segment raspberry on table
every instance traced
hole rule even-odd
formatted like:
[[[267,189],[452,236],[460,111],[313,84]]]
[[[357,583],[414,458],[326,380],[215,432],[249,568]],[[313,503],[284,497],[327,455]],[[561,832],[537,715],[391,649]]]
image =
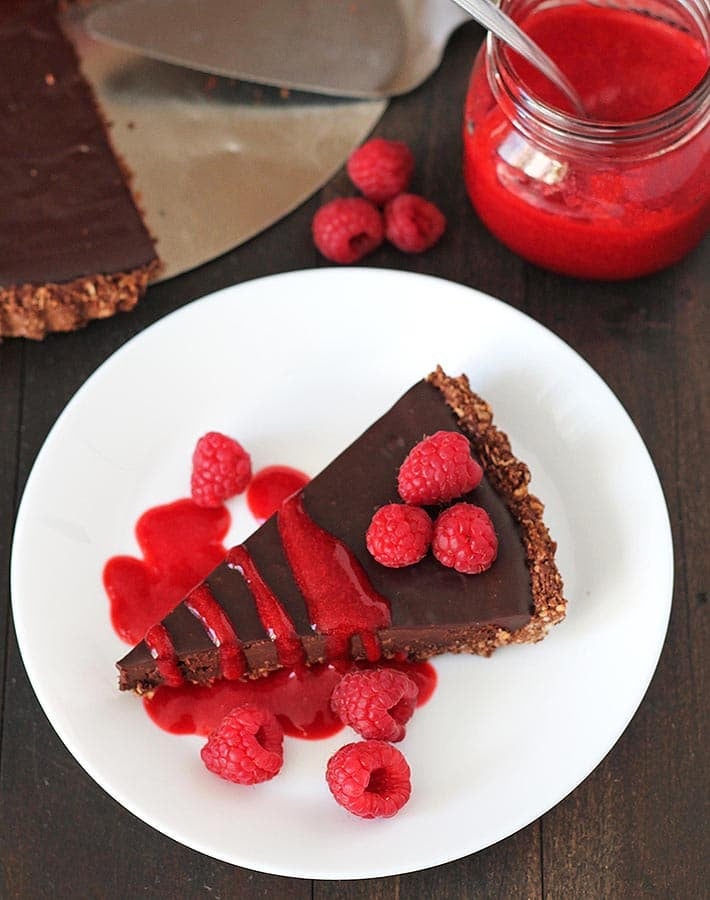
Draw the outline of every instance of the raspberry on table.
[[[209,432],[198,440],[192,458],[191,493],[193,501],[200,507],[218,507],[227,499],[244,491],[248,485],[251,478],[251,458],[239,442],[219,432]]]
[[[355,670],[344,675],[334,690],[331,699],[332,709],[344,724],[350,726],[364,738],[395,742],[405,738],[406,726],[416,707],[418,692],[417,684],[403,672],[395,669],[382,668],[371,670]]]
[[[400,467],[398,475],[398,488],[401,498],[407,503],[419,505],[432,505],[446,503],[475,489],[481,483],[483,472],[481,466],[472,458],[470,441],[460,432],[442,430],[422,440],[411,450]]]
[[[407,253],[420,253],[429,249],[440,239],[446,228],[446,219],[440,210],[432,203],[419,195],[402,193],[387,203],[384,209],[385,233],[386,239],[400,250]]]
[[[432,551],[437,560],[444,565],[464,574],[478,574],[489,568],[497,557],[498,541],[494,526],[485,510],[472,504],[460,502],[441,512],[435,523],[432,544]]]
[[[334,262],[342,264],[350,264],[358,261],[381,245],[384,239],[384,224],[381,212],[368,200],[359,197],[335,198],[323,206],[317,211],[312,221],[312,234],[315,245],[322,255]]]
[[[280,770],[283,763],[283,730],[272,711],[256,706],[245,705],[233,709],[221,722],[209,737],[201,752],[202,759],[208,769],[226,780],[245,785],[249,785],[271,780]]]
[[[378,509],[373,516],[366,534],[366,543],[368,551],[380,564],[394,568],[408,566],[419,562],[427,553],[430,545],[432,533],[432,522],[426,511],[418,507],[399,504],[388,504]]]
[[[409,765],[401,752],[390,744],[378,739],[347,744],[336,752],[327,763],[326,780],[331,792],[338,803],[353,814],[365,818],[392,817],[407,803],[411,793],[411,775]]]
[[[368,199],[377,204],[383,204],[407,189],[412,177],[415,163],[413,155],[408,146],[402,142],[373,137],[351,153],[346,164],[346,168],[351,181]]]

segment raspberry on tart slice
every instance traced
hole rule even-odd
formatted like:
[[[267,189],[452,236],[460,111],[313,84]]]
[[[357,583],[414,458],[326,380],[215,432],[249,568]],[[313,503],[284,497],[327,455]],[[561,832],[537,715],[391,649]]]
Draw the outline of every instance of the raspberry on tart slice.
[[[461,432],[452,430],[441,430],[416,444],[406,457],[398,472],[398,489],[401,497],[407,504],[432,505],[445,503],[469,493],[480,484],[483,474],[481,466],[472,458],[470,441]]]
[[[432,546],[433,554],[442,564],[465,574],[478,574],[489,568],[497,557],[498,542],[494,526],[485,510],[473,504],[460,502],[442,511],[435,522]]]
[[[387,504],[376,511],[368,527],[366,535],[367,549],[375,559],[383,565],[395,568],[412,565],[420,561],[426,554],[430,546],[433,529],[432,522],[426,511],[418,507],[401,504]]]

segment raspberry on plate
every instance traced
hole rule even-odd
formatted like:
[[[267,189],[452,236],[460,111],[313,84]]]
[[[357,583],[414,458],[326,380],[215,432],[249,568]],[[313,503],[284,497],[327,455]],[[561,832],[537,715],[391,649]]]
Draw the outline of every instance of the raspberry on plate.
[[[411,775],[409,765],[401,752],[390,744],[379,740],[372,740],[352,743],[344,746],[333,755],[328,762],[326,772],[326,781],[337,802],[350,812],[363,818],[392,817],[407,803],[411,793]]]
[[[419,505],[430,505],[446,503],[471,491],[480,484],[483,474],[481,466],[472,458],[470,441],[460,432],[442,430],[424,439],[414,446],[401,465],[398,475],[398,488],[401,498],[407,503]]]
[[[418,507],[399,504],[387,504],[376,511],[366,533],[366,543],[368,551],[380,564],[393,568],[408,566],[419,562],[426,554],[430,545],[432,533],[432,522],[426,511]]]
[[[380,211],[368,200],[359,197],[335,198],[320,208],[315,214],[312,223],[312,236],[317,249],[329,260],[342,264],[350,264],[358,261],[381,245],[384,239],[384,223]]]
[[[197,441],[192,460],[191,489],[192,498],[197,505],[203,507],[218,507],[227,499],[244,491],[248,485],[251,478],[251,458],[245,449],[235,440],[219,432],[208,432]]]
[[[439,209],[432,203],[419,195],[403,193],[388,202],[384,209],[385,233],[386,239],[400,250],[407,253],[420,253],[426,251],[439,241],[446,228],[446,219]]]
[[[419,687],[405,673],[395,669],[382,668],[371,670],[356,670],[345,674],[334,690],[331,699],[331,706],[343,723],[350,726],[364,738],[396,742],[405,737],[405,726],[415,710]]]
[[[226,780],[245,785],[250,785],[270,780],[280,771],[283,761],[283,731],[274,714],[269,710],[255,706],[245,705],[233,709],[221,722],[209,737],[201,752],[202,759],[208,769]]]
[[[498,541],[493,524],[485,510],[472,504],[462,502],[454,505],[442,512],[435,521],[432,548],[435,558],[444,565],[464,574],[477,574],[489,568],[497,557]]]
[[[383,204],[408,188],[414,169],[414,156],[406,144],[381,138],[373,138],[352,152],[346,164],[348,174],[352,182],[368,199],[377,204]]]

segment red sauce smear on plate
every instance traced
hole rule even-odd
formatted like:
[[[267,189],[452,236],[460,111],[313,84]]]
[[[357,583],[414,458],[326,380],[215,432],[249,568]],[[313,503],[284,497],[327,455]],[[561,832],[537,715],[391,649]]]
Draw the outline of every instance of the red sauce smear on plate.
[[[137,521],[136,536],[144,557],[115,556],[105,564],[104,583],[111,604],[111,620],[119,636],[129,644],[140,642],[150,628],[156,640],[156,653],[163,653],[168,664],[170,660],[160,641],[160,631],[152,628],[219,564],[228,553],[222,543],[229,527],[230,517],[227,508],[202,509],[187,499],[147,510]],[[330,698],[333,689],[346,670],[369,665],[341,661],[309,668],[294,658],[293,665],[263,678],[244,681],[220,680],[208,687],[189,684],[163,685],[142,702],[150,717],[160,728],[175,734],[208,735],[232,708],[244,702],[257,703],[270,709],[277,715],[286,734],[304,739],[318,739],[333,735],[343,727],[330,710]],[[435,690],[436,672],[429,663],[411,663],[382,660],[377,665],[395,667],[407,672],[419,686],[418,706],[427,701]],[[370,598],[366,598],[369,614],[378,618],[386,612]]]
[[[114,556],[106,563],[103,573],[104,586],[109,599],[111,622],[118,635],[130,645],[141,641],[150,627],[163,619],[185,595],[222,561],[226,552],[223,542],[229,528],[231,517],[225,506],[209,509],[199,507],[190,499],[182,499],[149,509],[136,522],[135,535],[142,554],[142,560],[132,556]]]

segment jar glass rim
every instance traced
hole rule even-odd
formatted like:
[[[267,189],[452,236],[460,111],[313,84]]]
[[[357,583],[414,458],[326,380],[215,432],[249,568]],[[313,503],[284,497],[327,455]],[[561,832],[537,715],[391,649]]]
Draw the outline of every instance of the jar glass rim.
[[[510,56],[504,52],[506,45],[489,32],[486,41],[486,52],[490,85],[498,101],[505,100],[514,107],[518,118],[559,138],[571,137],[604,145],[630,143],[650,139],[657,135],[668,134],[669,130],[682,129],[692,126],[694,120],[710,119],[710,64],[697,85],[674,105],[647,117],[621,122],[610,122],[583,118],[550,105],[524,88],[510,60]],[[704,43],[710,59],[710,33],[707,16],[710,11],[709,0],[674,0],[675,7],[686,12],[697,27],[697,35]],[[643,12],[643,0],[632,6],[622,6],[612,0],[593,0],[589,5],[600,6],[607,5],[631,12]],[[517,0],[500,0],[499,4],[502,10],[514,17]],[[588,0],[570,0],[570,4],[586,4]],[[546,0],[538,0],[547,5]]]

